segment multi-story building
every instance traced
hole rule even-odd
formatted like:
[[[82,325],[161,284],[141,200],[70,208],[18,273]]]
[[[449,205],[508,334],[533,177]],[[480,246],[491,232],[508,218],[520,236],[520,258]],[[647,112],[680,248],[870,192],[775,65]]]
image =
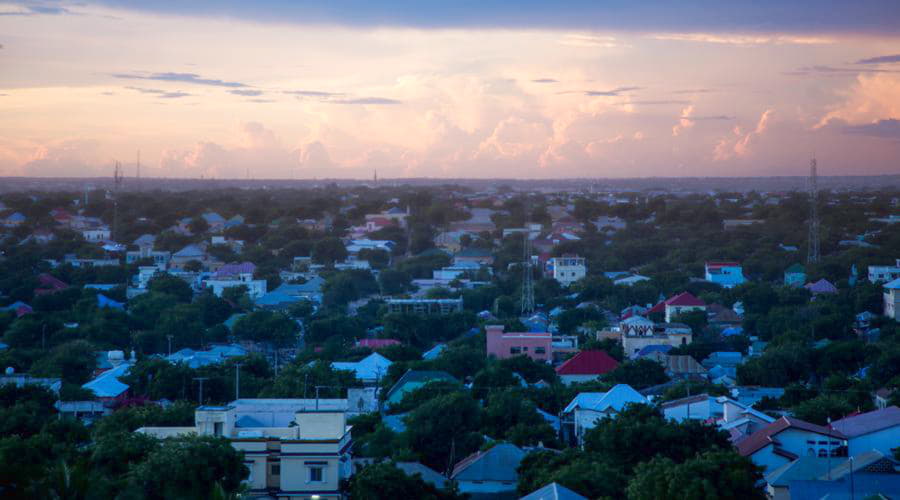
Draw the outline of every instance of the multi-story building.
[[[898,278],[884,285],[884,291],[883,295],[884,303],[884,315],[894,319],[898,319],[897,312],[900,308],[900,278]]]
[[[714,283],[718,284],[726,288],[730,288],[742,284],[746,281],[742,271],[742,265],[736,262],[705,262],[705,280]]]
[[[211,289],[215,295],[221,297],[224,290],[228,288],[243,286],[247,287],[248,296],[252,299],[256,299],[266,294],[267,290],[267,280],[254,280],[252,273],[243,273],[236,276],[209,279],[204,282],[205,286]]]
[[[504,359],[519,355],[525,355],[537,361],[547,361],[552,360],[553,350],[553,335],[548,332],[504,332],[504,325],[485,325],[487,356],[494,356],[499,359]]]
[[[392,313],[432,315],[443,315],[463,311],[463,304],[462,297],[455,299],[387,299],[388,312]]]
[[[900,259],[896,259],[895,265],[891,266],[868,266],[868,278],[871,283],[885,282],[890,282],[896,279],[900,278]]]
[[[548,260],[546,265],[547,271],[557,282],[564,286],[568,286],[584,278],[586,274],[586,269],[585,258],[576,256],[555,257]]]
[[[201,406],[195,410],[195,425],[191,427],[144,427],[136,431],[160,438],[172,438],[192,433],[227,438],[236,449],[244,452],[245,464],[251,472],[246,480],[251,495],[266,495],[283,500],[341,499],[340,482],[353,474],[350,453],[352,444],[351,427],[346,424],[347,400],[260,400],[248,399],[234,401],[226,406]]]

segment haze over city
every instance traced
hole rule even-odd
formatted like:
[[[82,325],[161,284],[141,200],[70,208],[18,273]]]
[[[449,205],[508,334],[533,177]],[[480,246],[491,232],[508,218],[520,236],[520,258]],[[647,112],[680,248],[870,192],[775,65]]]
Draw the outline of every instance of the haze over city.
[[[154,2],[90,1],[0,2],[0,176],[109,176],[117,159],[132,173],[140,150],[143,177],[308,179],[389,177],[522,178],[686,176],[804,176],[810,156],[817,155],[821,175],[879,175],[900,173],[900,5],[890,1],[838,2],[756,2],[740,6],[716,2],[582,2],[470,2],[439,4],[401,1],[369,2]]]

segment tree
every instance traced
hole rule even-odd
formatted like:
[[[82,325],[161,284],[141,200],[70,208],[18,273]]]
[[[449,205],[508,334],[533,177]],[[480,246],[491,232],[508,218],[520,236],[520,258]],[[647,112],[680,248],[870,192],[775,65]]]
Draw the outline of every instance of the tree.
[[[299,326],[296,321],[283,314],[265,310],[258,310],[239,318],[233,328],[234,335],[240,339],[261,342],[270,342],[277,346],[283,347],[295,344],[299,331]]]
[[[330,237],[317,241],[313,248],[312,258],[315,263],[324,265],[331,268],[335,262],[340,262],[346,259],[348,254],[346,248],[340,238]]]
[[[755,465],[749,458],[740,456],[732,450],[711,450],[679,464],[667,457],[657,457],[645,463],[638,465],[626,491],[628,499],[635,500],[718,498],[765,499],[765,493],[755,485],[762,479],[761,468]]]
[[[573,448],[569,448],[560,453],[555,451],[538,451],[527,454],[523,459],[518,469],[519,473],[518,494],[524,496],[548,484],[556,482],[588,498],[619,498],[626,485],[627,478],[621,470],[603,459]]]
[[[536,407],[519,389],[507,389],[490,394],[482,416],[482,428],[485,434],[496,439],[504,439],[520,446],[532,446],[542,443],[549,446],[556,438],[554,430],[538,412]]]
[[[438,471],[449,470],[453,462],[474,452],[481,446],[483,439],[479,432],[481,413],[479,405],[470,395],[460,392],[455,392],[434,398],[411,411],[404,419],[406,426],[404,437],[411,450],[419,456],[424,464]]]
[[[381,500],[410,499],[439,500],[460,498],[458,494],[454,491],[441,490],[429,483],[425,482],[419,474],[408,475],[392,463],[376,463],[367,466],[352,476],[349,483],[349,493],[352,498],[360,500]]]
[[[149,280],[148,288],[151,292],[168,294],[174,297],[180,302],[190,302],[192,298],[193,294],[189,284],[181,278],[165,273],[159,273]]]
[[[802,402],[793,407],[793,414],[798,419],[806,421],[823,426],[828,424],[830,420],[837,420],[843,418],[853,412],[855,408],[847,399],[839,395],[829,394],[823,394],[813,398]]]
[[[647,359],[640,359],[620,364],[617,368],[607,374],[604,378],[605,381],[616,384],[627,384],[638,390],[667,382],[669,379],[660,363]]]
[[[80,384],[87,382],[96,366],[96,357],[93,346],[89,342],[82,340],[74,340],[54,348],[49,355],[34,365],[32,371],[39,375],[59,377],[66,382]]]
[[[188,225],[188,229],[194,234],[200,234],[205,232],[209,229],[209,225],[205,218],[201,216],[196,216],[190,221]]]
[[[393,295],[402,293],[408,289],[411,282],[411,278],[406,272],[393,269],[384,269],[379,274],[378,281],[382,295]]]
[[[217,483],[228,493],[234,493],[240,488],[242,480],[249,476],[249,470],[243,463],[242,453],[236,450],[227,439],[207,436],[189,436],[176,440],[167,440],[158,448],[150,452],[145,460],[131,469],[130,489],[137,492],[144,498],[164,498],[183,499],[208,498]]]

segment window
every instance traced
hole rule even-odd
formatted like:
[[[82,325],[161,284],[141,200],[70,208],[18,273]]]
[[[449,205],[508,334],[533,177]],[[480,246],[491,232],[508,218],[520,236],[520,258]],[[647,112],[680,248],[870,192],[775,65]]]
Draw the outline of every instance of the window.
[[[522,348],[523,352],[528,352],[528,346],[523,346]]]
[[[510,349],[510,353],[513,354],[520,354],[521,352],[521,347],[511,347]]]
[[[828,455],[828,450],[824,449],[820,449],[818,453],[818,456],[821,457],[827,457]]]
[[[223,422],[215,422],[214,425],[214,435],[217,436],[222,436],[223,434]]]
[[[280,464],[272,464],[270,469],[271,475],[280,475]]]
[[[309,466],[309,482],[324,482],[324,468],[321,466]]]
[[[544,354],[546,353],[546,349],[543,347],[536,347],[534,352],[537,354]]]

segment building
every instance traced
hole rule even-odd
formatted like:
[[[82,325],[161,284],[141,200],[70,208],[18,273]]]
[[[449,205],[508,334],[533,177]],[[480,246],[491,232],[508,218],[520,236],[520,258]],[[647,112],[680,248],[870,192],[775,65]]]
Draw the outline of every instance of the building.
[[[555,257],[548,260],[546,264],[547,273],[555,280],[563,286],[568,286],[584,278],[586,274],[586,269],[585,258],[576,256],[564,256],[562,257]]]
[[[648,315],[653,314],[663,314],[665,322],[671,322],[677,315],[693,311],[706,311],[706,305],[702,300],[696,297],[689,292],[683,292],[657,304],[646,312]]]
[[[882,286],[884,287],[883,299],[884,303],[883,311],[885,316],[895,319],[898,319],[897,311],[900,310],[900,277]]]
[[[210,289],[216,296],[221,297],[225,289],[242,286],[247,288],[247,293],[251,300],[257,299],[265,295],[267,291],[267,281],[263,279],[254,281],[252,273],[247,273],[236,276],[218,278],[214,277],[203,282],[204,286]]]
[[[491,495],[514,494],[518,481],[518,467],[525,455],[524,451],[512,444],[506,443],[500,443],[485,451],[480,451],[473,454],[456,464],[450,478],[458,483],[460,493],[474,496],[483,495]]]
[[[618,339],[622,344],[625,355],[632,358],[636,357],[642,350],[650,346],[658,346],[662,345],[676,347],[692,343],[692,332],[690,328],[680,323],[655,323],[651,320],[642,316],[634,315],[626,318],[620,322],[618,326],[610,330],[601,331],[597,333],[597,339],[602,340],[606,338]]]
[[[490,250],[474,247],[469,247],[456,253],[453,258],[453,265],[455,266],[466,265],[463,263],[474,263],[480,266],[491,266],[495,260]]]
[[[461,312],[463,308],[462,296],[456,299],[387,299],[388,312],[400,314],[435,315],[444,315],[456,312]]]
[[[848,443],[848,451],[850,455],[860,454],[874,449],[891,456],[892,448],[900,447],[900,408],[893,406],[848,417],[832,422],[831,428],[845,435]]]
[[[618,367],[619,363],[603,350],[587,350],[579,352],[556,368],[556,371],[564,385],[569,385],[573,383],[595,380]]]
[[[808,283],[804,286],[813,296],[820,295],[833,295],[838,293],[838,289],[830,282],[826,279],[823,278],[818,281],[814,283]]]
[[[607,392],[579,393],[564,409],[561,416],[561,423],[564,437],[581,445],[585,431],[595,427],[597,420],[604,418],[613,418],[629,404],[648,404],[648,400],[630,386],[626,384],[618,384]]]
[[[485,325],[486,337],[486,349],[488,357],[493,356],[499,359],[504,359],[519,355],[525,355],[536,361],[551,361],[553,355],[552,334],[548,332],[510,332],[504,333],[504,325]]]
[[[760,219],[727,219],[723,220],[723,230],[729,230],[763,223],[764,221]]]
[[[743,284],[746,280],[743,274],[742,267],[738,262],[705,262],[705,280],[714,283],[718,284],[725,288],[731,288]]]
[[[0,374],[0,386],[7,385],[14,385],[19,388],[31,385],[41,386],[57,394],[58,394],[61,387],[61,379],[57,378],[39,378],[23,373],[15,373],[13,367],[8,367],[2,376]]]
[[[100,228],[87,229],[80,231],[85,241],[90,242],[99,242],[106,241],[110,239],[111,235],[110,229],[106,227],[98,227]]]
[[[522,500],[587,500],[587,498],[555,482],[553,482],[519,499]]]
[[[873,283],[884,282],[889,282],[900,278],[900,259],[896,259],[894,266],[868,266],[868,280]]]
[[[840,458],[803,456],[774,470],[765,476],[767,497],[773,500],[784,500],[813,498],[817,499],[858,498],[894,498],[900,494],[900,473],[898,473],[898,462],[891,457],[876,450],[870,450],[863,453]]]
[[[377,353],[373,353],[361,360],[356,362],[331,362],[332,369],[348,371],[352,372],[356,378],[365,384],[377,384],[387,373],[392,362],[383,356]]]
[[[789,267],[784,271],[784,285],[788,286],[799,287],[805,285],[807,276],[806,277],[805,268],[799,263],[795,263]]]
[[[386,407],[389,407],[402,401],[403,397],[407,394],[429,383],[443,381],[443,382],[458,383],[457,379],[448,373],[443,371],[409,370],[390,388],[384,399]]]
[[[246,466],[251,470],[247,482],[250,496],[269,495],[282,500],[341,499],[340,482],[353,474],[350,456],[352,444],[351,427],[346,424],[346,412],[347,400],[258,400],[235,400],[226,406],[199,406],[195,412],[195,425],[190,427],[144,427],[135,431],[160,438],[173,438],[193,433],[206,436],[219,436],[227,438],[234,448],[244,453]]]
[[[847,437],[838,431],[790,417],[784,416],[737,443],[737,450],[740,455],[751,458],[754,463],[764,468],[766,473],[793,461],[802,456],[837,457],[846,455],[843,443]]]

